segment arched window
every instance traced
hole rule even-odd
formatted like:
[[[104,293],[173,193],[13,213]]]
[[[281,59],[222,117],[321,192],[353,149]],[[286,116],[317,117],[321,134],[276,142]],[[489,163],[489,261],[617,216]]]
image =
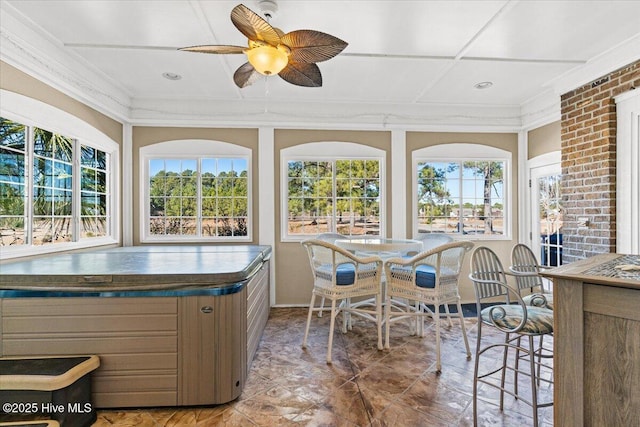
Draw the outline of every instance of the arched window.
[[[455,143],[438,145],[416,150],[413,154],[413,179],[414,189],[413,207],[414,229],[418,233],[446,233],[471,238],[494,239],[509,238],[511,221],[510,194],[511,153],[497,148],[478,144]]]
[[[385,154],[383,150],[355,143],[337,142],[318,142],[299,145],[283,150],[281,157],[282,209],[282,240],[298,240],[324,232],[334,232],[346,235],[371,235],[378,236],[384,233],[385,212],[384,199],[385,177],[384,164]]]
[[[250,241],[252,228],[251,207],[251,149],[224,142],[207,140],[174,140],[146,146],[140,150],[141,188],[141,201],[142,211],[141,242],[164,241]]]
[[[118,243],[118,222],[115,214],[118,210],[118,144],[99,131],[77,117],[39,101],[2,89],[1,94],[3,101],[0,113],[0,242],[2,259]]]

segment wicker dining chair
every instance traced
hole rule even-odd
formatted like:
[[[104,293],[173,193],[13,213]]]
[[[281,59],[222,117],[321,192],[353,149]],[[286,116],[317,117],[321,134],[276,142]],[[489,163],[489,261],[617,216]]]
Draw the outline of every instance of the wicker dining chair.
[[[326,233],[321,233],[316,236],[315,239],[325,241],[333,244],[336,240],[341,239],[348,239],[351,237],[350,236],[337,233],[329,232],[324,232]]]
[[[430,317],[434,320],[436,333],[437,372],[441,373],[440,330],[440,307],[443,305],[450,327],[453,326],[449,310],[448,303],[456,304],[468,359],[471,354],[466,332],[458,288],[458,279],[465,254],[473,248],[473,243],[465,241],[444,244],[427,251],[422,252],[410,258],[402,257],[391,258],[385,261],[386,290],[385,309],[385,348],[389,348],[390,325],[394,316],[397,320],[415,316],[418,321],[416,327],[419,335],[424,336],[424,317]],[[394,298],[401,300],[394,302]]]
[[[302,347],[306,349],[309,330],[313,312],[324,308],[315,306],[315,300],[317,296],[331,301],[330,313],[331,317],[326,359],[327,363],[332,363],[331,356],[335,319],[338,314],[343,313],[342,333],[347,333],[347,324],[351,322],[351,314],[373,321],[376,325],[377,331],[377,345],[379,350],[383,350],[382,339],[382,284],[381,280],[383,264],[381,258],[374,256],[362,258],[351,253],[328,242],[316,239],[310,239],[302,242],[308,254],[314,282]],[[368,305],[351,305],[351,298],[372,297],[375,301],[372,308]]]
[[[415,239],[422,241],[423,245],[423,251],[427,251],[444,244],[450,243],[454,241],[453,237],[447,234],[443,233],[418,233]]]
[[[347,239],[351,237],[337,233],[331,232],[323,232],[314,237],[316,239],[328,242],[334,244],[336,240],[341,239]],[[318,317],[322,317],[323,311],[324,311],[325,299],[323,296],[320,303],[320,308],[317,314]]]
[[[554,405],[552,401],[543,403],[537,402],[541,380],[538,369],[543,360],[553,357],[551,353],[540,354],[540,348],[534,345],[534,338],[542,336],[551,335],[553,331],[553,311],[546,308],[526,305],[516,289],[508,285],[502,264],[496,254],[488,247],[478,247],[473,252],[471,258],[471,272],[469,276],[474,285],[478,318],[473,390],[473,408],[474,426],[478,423],[478,388],[481,383],[500,390],[500,410],[504,410],[504,393],[509,394],[532,407],[534,427],[538,426],[538,409]],[[507,372],[513,372],[516,382],[518,374],[530,377],[531,389],[531,400],[516,389],[512,391],[505,386]],[[504,340],[500,342],[482,337],[485,325],[494,328],[504,333]],[[509,352],[512,348],[527,361],[528,369],[521,369],[517,363],[510,364]],[[500,367],[495,368],[495,349],[502,349],[502,362]],[[488,352],[487,367],[480,371],[480,358]],[[528,345],[521,345],[521,341],[526,341]],[[516,354],[515,361],[519,361],[520,357]],[[546,378],[544,382],[553,382]]]

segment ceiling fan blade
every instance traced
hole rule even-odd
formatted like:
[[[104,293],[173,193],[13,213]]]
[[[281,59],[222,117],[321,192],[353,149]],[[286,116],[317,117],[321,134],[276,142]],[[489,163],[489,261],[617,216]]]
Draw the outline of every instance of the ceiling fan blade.
[[[177,50],[185,51],[202,53],[215,54],[234,54],[243,53],[247,48],[245,47],[229,45],[202,45],[198,46],[185,47]]]
[[[299,62],[314,63],[324,61],[332,58],[344,50],[348,44],[342,40],[331,35],[322,32],[311,30],[298,30],[285,34],[282,38],[282,42],[291,49],[291,60]]]
[[[278,74],[281,78],[290,83],[295,85],[307,87],[322,87],[322,76],[319,67],[314,63],[296,62],[290,61],[286,67]]]
[[[239,88],[243,88],[251,85],[260,78],[261,74],[257,72],[253,66],[248,62],[238,68],[235,72],[233,77],[234,81]]]
[[[281,43],[281,38],[277,31],[266,21],[245,6],[241,4],[233,8],[231,15],[231,19],[236,28],[246,36],[249,40],[261,40],[266,42],[273,46],[276,46]]]

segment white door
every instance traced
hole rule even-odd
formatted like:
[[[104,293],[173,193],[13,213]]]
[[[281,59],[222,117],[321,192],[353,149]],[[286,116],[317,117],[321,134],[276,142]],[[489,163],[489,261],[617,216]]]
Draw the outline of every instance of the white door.
[[[541,265],[557,266],[562,264],[562,234],[563,212],[560,185],[561,173],[560,162],[556,162],[530,168],[531,234],[531,248],[536,255]]]
[[[627,254],[640,254],[640,115],[640,91],[635,90],[616,96],[617,118],[617,133],[616,150],[617,154],[616,219],[616,241],[617,245],[616,252]]]

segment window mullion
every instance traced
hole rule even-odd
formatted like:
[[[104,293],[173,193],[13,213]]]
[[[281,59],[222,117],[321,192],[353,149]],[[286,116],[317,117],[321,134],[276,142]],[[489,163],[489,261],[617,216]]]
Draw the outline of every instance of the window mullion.
[[[26,135],[25,136],[26,141],[25,148],[25,159],[26,163],[25,168],[25,199],[24,216],[25,222],[24,226],[26,235],[26,245],[33,245],[33,216],[34,202],[33,198],[34,174],[34,134],[33,127],[29,126],[25,126]]]
[[[76,242],[80,240],[81,220],[81,189],[82,171],[80,163],[80,145],[77,139],[73,139],[72,162],[72,212],[71,210],[72,218],[72,241]]]
[[[459,206],[458,219],[458,234],[464,234],[464,190],[463,192],[464,186],[464,162],[460,161],[462,162],[458,162],[459,176],[458,174],[459,186],[459,198],[458,202]]]
[[[338,221],[337,210],[337,161],[333,159],[331,163],[332,167],[332,228],[332,232],[338,233],[337,226]]]
[[[105,161],[106,171],[106,175],[105,188],[107,201],[105,215],[106,213],[106,219],[107,235],[112,236],[115,224],[114,223],[115,219],[112,215],[112,205],[114,204],[112,188],[113,187],[112,182],[113,176],[111,166],[112,159],[112,155],[107,155]]]
[[[197,158],[196,189],[196,236],[200,238],[202,237],[202,220],[203,216],[202,211],[202,157]]]

